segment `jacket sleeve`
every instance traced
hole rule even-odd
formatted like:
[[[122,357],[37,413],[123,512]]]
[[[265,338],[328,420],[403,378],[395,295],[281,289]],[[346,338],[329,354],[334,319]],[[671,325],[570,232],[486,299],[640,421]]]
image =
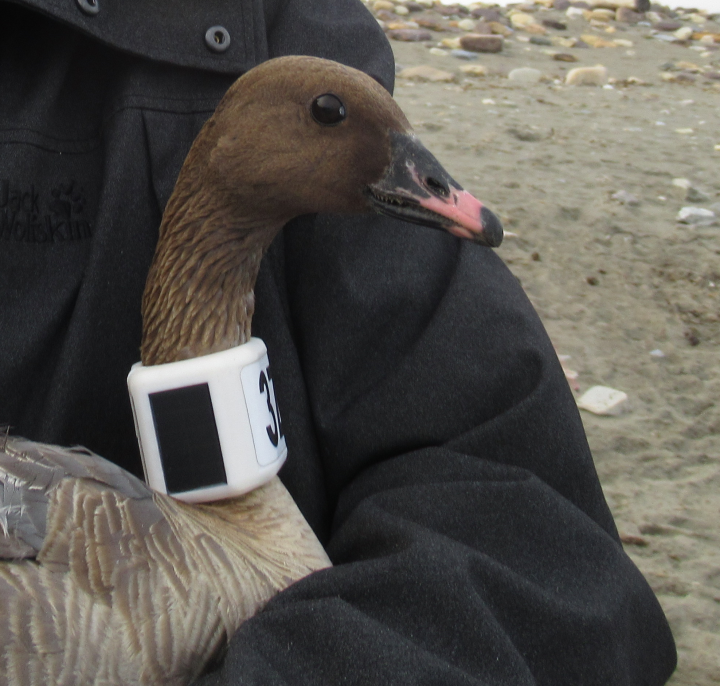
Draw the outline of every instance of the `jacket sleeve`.
[[[279,595],[233,637],[224,665],[201,684],[533,684],[662,685],[675,666],[675,651],[668,625],[650,588],[623,551],[597,479],[577,409],[550,342],[520,286],[494,252],[431,230],[369,216],[307,218],[288,228],[265,262],[258,285],[260,305],[276,298],[281,307],[259,306],[258,323],[274,361],[300,368],[305,387],[293,385],[292,374],[277,376],[292,460],[323,475],[329,527],[324,539],[335,567],[309,576]],[[318,518],[296,466],[283,477],[303,509]],[[283,320],[288,334],[273,335]],[[315,450],[319,467],[305,456]]]
[[[675,668],[675,649],[667,623],[650,588],[622,549],[596,475],[576,406],[547,335],[518,283],[495,252],[460,241],[443,233],[369,215],[357,217],[305,217],[288,226],[265,257],[256,288],[258,304],[252,328],[268,345],[291,455],[280,476],[331,555],[335,567],[304,579],[277,596],[233,637],[223,664],[199,684],[354,684],[661,685]],[[266,7],[270,55],[301,53],[332,58],[363,69],[392,88],[392,54],[377,26],[359,2],[292,0]]]

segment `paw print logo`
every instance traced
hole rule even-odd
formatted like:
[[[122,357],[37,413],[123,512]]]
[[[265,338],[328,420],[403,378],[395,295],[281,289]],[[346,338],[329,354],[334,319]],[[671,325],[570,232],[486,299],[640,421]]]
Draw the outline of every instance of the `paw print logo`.
[[[72,180],[68,183],[59,185],[52,189],[51,193],[53,198],[49,203],[49,209],[58,218],[66,221],[70,221],[71,217],[82,213],[86,202],[83,188],[77,184],[75,180]]]

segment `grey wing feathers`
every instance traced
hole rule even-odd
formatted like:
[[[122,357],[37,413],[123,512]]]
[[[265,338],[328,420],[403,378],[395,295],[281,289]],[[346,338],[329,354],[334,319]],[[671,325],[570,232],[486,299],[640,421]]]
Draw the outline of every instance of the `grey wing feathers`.
[[[60,482],[67,478],[89,479],[109,486],[130,498],[148,498],[152,493],[143,482],[110,462],[84,448],[66,448],[34,442],[19,437],[3,436],[0,440],[0,558],[15,559],[35,557],[42,547],[45,535],[49,494],[55,490]]]
[[[4,447],[0,438],[0,480],[3,486],[1,549],[12,553],[0,565],[0,686],[114,686],[122,684],[141,686],[183,686],[191,682],[242,623],[260,609],[275,593],[311,572],[329,566],[330,561],[278,477],[248,495],[213,505],[191,506],[148,489],[143,483],[97,456],[80,449],[64,449],[8,437]]]

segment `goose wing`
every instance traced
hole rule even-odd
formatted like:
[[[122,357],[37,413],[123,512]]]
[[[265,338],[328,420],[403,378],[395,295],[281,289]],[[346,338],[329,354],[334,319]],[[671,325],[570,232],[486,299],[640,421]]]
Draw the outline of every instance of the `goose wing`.
[[[173,686],[191,683],[243,622],[257,612],[274,594],[314,570],[329,566],[329,559],[278,478],[243,498],[216,506],[191,506],[152,491],[128,473],[84,449],[65,449],[7,436],[0,445],[0,482],[2,486],[2,556],[0,567],[0,686],[89,685],[129,683]]]
[[[151,492],[143,482],[116,465],[82,447],[66,448],[34,442],[23,438],[5,435],[0,438],[0,558],[9,559],[34,558],[40,551],[47,532],[46,527],[49,498],[61,482],[66,479],[83,479],[106,485],[128,498],[139,499],[150,497]]]

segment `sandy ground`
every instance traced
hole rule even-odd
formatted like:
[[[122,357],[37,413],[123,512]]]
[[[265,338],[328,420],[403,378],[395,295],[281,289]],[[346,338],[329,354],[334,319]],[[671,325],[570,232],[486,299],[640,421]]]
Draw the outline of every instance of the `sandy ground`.
[[[720,226],[696,227],[675,222],[682,206],[709,207],[720,200],[720,93],[716,82],[698,76],[693,84],[669,83],[660,78],[660,65],[677,60],[720,68],[720,54],[645,38],[649,27],[620,27],[615,35],[634,42],[632,47],[559,50],[578,57],[575,65],[553,60],[549,48],[510,39],[501,54],[481,54],[474,63],[428,52],[444,34],[427,43],[392,42],[398,64],[407,67],[424,64],[456,74],[455,83],[422,83],[399,79],[395,96],[425,143],[459,182],[497,212],[517,238],[508,237],[498,252],[516,274],[540,314],[559,353],[572,356],[566,364],[577,371],[580,391],[601,383],[629,394],[628,410],[617,418],[582,413],[600,478],[630,556],[646,576],[669,617],[679,650],[679,667],[670,684],[696,686],[720,683],[720,408],[716,401],[720,393]],[[560,86],[568,68],[605,64],[612,79],[636,77],[650,84],[609,88]],[[538,68],[551,80],[519,86],[504,76],[520,65]],[[688,202],[672,180],[684,177],[707,196],[700,202]],[[495,76],[467,79],[458,68],[467,63],[486,65]],[[605,31],[580,21],[562,35]],[[636,197],[638,205],[622,204],[610,196],[621,189]]]

